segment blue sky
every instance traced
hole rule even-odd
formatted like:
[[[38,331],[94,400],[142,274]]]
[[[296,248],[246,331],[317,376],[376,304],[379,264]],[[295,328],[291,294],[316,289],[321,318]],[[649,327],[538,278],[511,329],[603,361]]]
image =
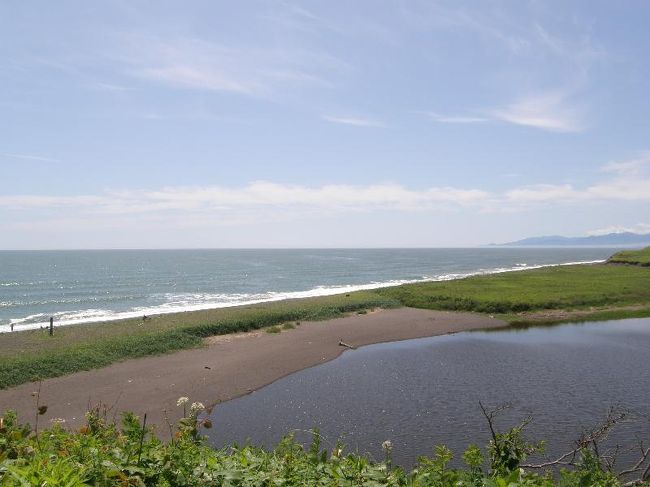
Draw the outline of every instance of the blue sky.
[[[309,247],[469,246],[547,234],[581,235],[625,230],[650,231],[650,30],[650,3],[639,1],[410,1],[302,2],[32,1],[6,0],[0,6],[0,248]]]

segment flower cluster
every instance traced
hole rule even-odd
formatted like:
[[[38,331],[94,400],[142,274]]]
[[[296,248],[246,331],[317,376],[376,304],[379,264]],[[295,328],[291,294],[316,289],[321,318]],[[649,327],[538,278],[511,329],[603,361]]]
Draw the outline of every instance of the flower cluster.
[[[190,408],[190,414],[196,415],[200,412],[204,410],[205,410],[205,406],[200,402],[193,402]]]
[[[382,448],[385,452],[389,453],[392,451],[393,447],[392,442],[389,440],[387,440],[382,443]]]

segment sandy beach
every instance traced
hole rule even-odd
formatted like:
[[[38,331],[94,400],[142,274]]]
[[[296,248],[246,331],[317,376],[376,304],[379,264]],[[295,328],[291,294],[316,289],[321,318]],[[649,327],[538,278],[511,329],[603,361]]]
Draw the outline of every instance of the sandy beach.
[[[183,395],[209,406],[252,392],[289,374],[334,359],[347,349],[339,345],[340,340],[355,347],[377,343],[433,336],[475,329],[504,326],[505,322],[482,315],[401,308],[354,315],[326,321],[304,322],[294,329],[275,334],[260,331],[207,338],[205,347],[164,355],[124,361],[104,368],[46,380],[41,383],[40,403],[48,406],[47,413],[40,418],[41,426],[56,418],[63,418],[67,427],[80,425],[89,406],[103,404],[110,408],[109,415],[126,410],[142,415],[147,412],[149,424],[164,425],[165,415],[172,421],[177,420],[181,412],[176,406],[177,399]],[[23,420],[33,422],[35,409],[34,393],[38,388],[38,383],[29,383],[0,392],[0,410],[15,409]]]

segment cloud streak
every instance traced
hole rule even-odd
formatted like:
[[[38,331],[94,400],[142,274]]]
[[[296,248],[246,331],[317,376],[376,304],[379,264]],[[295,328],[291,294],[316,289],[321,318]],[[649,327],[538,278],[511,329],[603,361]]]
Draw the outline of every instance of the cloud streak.
[[[379,121],[367,118],[355,117],[337,116],[327,115],[323,115],[321,118],[326,121],[333,123],[358,127],[373,127],[378,128],[385,127],[385,124]]]
[[[434,112],[418,112],[427,116],[431,120],[435,122],[449,124],[470,124],[481,123],[490,121],[490,118],[476,116],[458,115],[450,116],[446,115],[442,115]]]
[[[211,91],[265,98],[270,97],[279,91],[309,85],[328,85],[325,75],[326,71],[337,71],[343,64],[330,56],[321,53],[304,51],[296,48],[252,47],[233,46],[191,37],[180,37],[166,38],[136,34],[128,34],[121,37],[121,47],[118,59],[123,65],[125,74],[152,81],[177,89]]]
[[[530,127],[555,132],[579,132],[583,130],[578,111],[568,103],[566,95],[559,93],[545,93],[522,98],[504,107],[493,110],[489,113],[493,119],[512,124]]]
[[[501,107],[485,110],[476,115],[442,115],[435,112],[417,112],[426,116],[435,123],[454,124],[504,123],[559,133],[570,133],[581,132],[584,128],[579,110],[569,103],[567,95],[557,92],[540,93],[523,97]]]
[[[9,153],[0,153],[0,157],[4,157],[8,158],[21,160],[25,161],[48,162],[61,162],[57,159],[34,155],[25,154]]]
[[[611,175],[597,183],[580,188],[570,184],[544,184],[516,187],[503,192],[491,192],[478,188],[434,187],[423,189],[410,189],[398,184],[309,186],[283,184],[267,181],[257,181],[241,187],[211,186],[193,187],[167,187],[156,190],[133,190],[113,191],[95,195],[63,196],[28,195],[0,196],[0,211],[29,211],[83,215],[149,215],[153,217],[164,215],[182,215],[187,217],[201,215],[221,215],[233,222],[240,218],[250,221],[257,215],[265,219],[277,216],[281,217],[348,212],[394,211],[411,212],[461,210],[484,211],[524,211],[536,207],[617,202],[650,202],[650,158],[643,155],[638,158],[602,166]]]

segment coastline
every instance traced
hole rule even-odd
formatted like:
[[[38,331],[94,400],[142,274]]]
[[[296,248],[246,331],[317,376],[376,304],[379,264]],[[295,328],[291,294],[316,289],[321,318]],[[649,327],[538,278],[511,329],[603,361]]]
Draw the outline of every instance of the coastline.
[[[79,325],[56,327],[53,336],[39,330],[0,334],[0,407],[13,407],[1,401],[8,396],[4,391],[23,386],[33,393],[35,381],[42,379],[57,384],[73,374],[92,374],[91,370],[107,370],[150,359],[167,367],[166,356],[203,357],[206,341],[228,343],[235,334],[260,330],[279,331],[281,327],[291,328],[297,322],[339,323],[339,318],[356,320],[348,332],[360,326],[366,313],[378,309],[391,310],[366,316],[389,316],[410,309],[409,313],[428,313],[431,317],[453,316],[456,321],[463,317],[464,327],[451,326],[449,320],[439,322],[440,327],[430,326],[413,335],[406,332],[416,324],[392,320],[381,337],[367,337],[357,342],[343,334],[327,345],[337,351],[330,359],[339,354],[338,339],[354,345],[359,345],[427,336],[450,332],[489,327],[495,316],[501,326],[535,326],[568,321],[603,320],[650,316],[650,276],[646,267],[597,264],[593,265],[560,265],[521,272],[508,272],[440,282],[427,282],[331,296],[286,300],[263,304],[160,315],[146,318],[105,322],[101,326]],[[87,390],[101,390],[102,381],[111,382],[109,377],[87,383]],[[245,366],[265,371],[269,364],[261,360]],[[288,367],[284,375],[321,362],[312,360],[302,367]],[[175,384],[192,380],[193,375],[188,373],[186,377],[168,381]],[[137,377],[156,376],[155,370],[145,370]],[[294,336],[306,328],[301,328],[278,336]],[[215,401],[235,397],[229,391]],[[252,347],[247,352],[253,356],[262,352]],[[112,404],[115,400],[100,398],[103,403]],[[269,356],[268,360],[274,368],[276,358]],[[83,402],[84,410],[88,405],[87,397]]]
[[[123,361],[102,368],[44,380],[40,387],[40,404],[49,406],[41,421],[48,423],[55,418],[65,419],[66,426],[73,427],[81,425],[88,407],[101,404],[107,407],[109,418],[118,411],[129,410],[141,415],[146,413],[150,424],[158,424],[158,435],[164,436],[166,421],[176,422],[182,412],[176,406],[177,398],[184,396],[211,406],[252,392],[290,374],[334,359],[346,350],[339,341],[358,347],[371,344],[427,337],[478,329],[504,327],[506,322],[485,315],[409,308],[399,308],[352,315],[329,320],[304,322],[295,328],[279,333],[258,331],[205,338],[205,347],[168,354]],[[23,421],[32,420],[35,409],[35,398],[32,394],[39,389],[38,383],[31,382],[0,391],[0,410],[15,409]]]
[[[607,260],[600,259],[587,261],[564,262],[548,264],[518,265],[510,267],[487,269],[481,269],[471,272],[443,274],[431,277],[424,277],[420,279],[399,279],[361,284],[344,284],[333,286],[322,286],[302,291],[296,291],[276,292],[270,291],[263,293],[256,299],[249,299],[237,302],[206,303],[174,307],[163,305],[118,312],[104,310],[104,314],[97,316],[87,315],[88,311],[81,310],[75,313],[88,316],[76,319],[60,320],[54,313],[56,327],[84,325],[102,325],[119,321],[137,319],[143,316],[160,316],[249,306],[266,304],[290,300],[326,297],[362,291],[371,291],[411,284],[421,284],[452,281],[481,276],[487,276],[540,269],[566,266],[602,264]],[[11,320],[17,331],[24,331],[37,330],[49,326],[49,322],[39,322],[23,324],[28,317]],[[11,333],[11,324],[0,325],[0,333]],[[88,310],[94,312],[98,310]]]

